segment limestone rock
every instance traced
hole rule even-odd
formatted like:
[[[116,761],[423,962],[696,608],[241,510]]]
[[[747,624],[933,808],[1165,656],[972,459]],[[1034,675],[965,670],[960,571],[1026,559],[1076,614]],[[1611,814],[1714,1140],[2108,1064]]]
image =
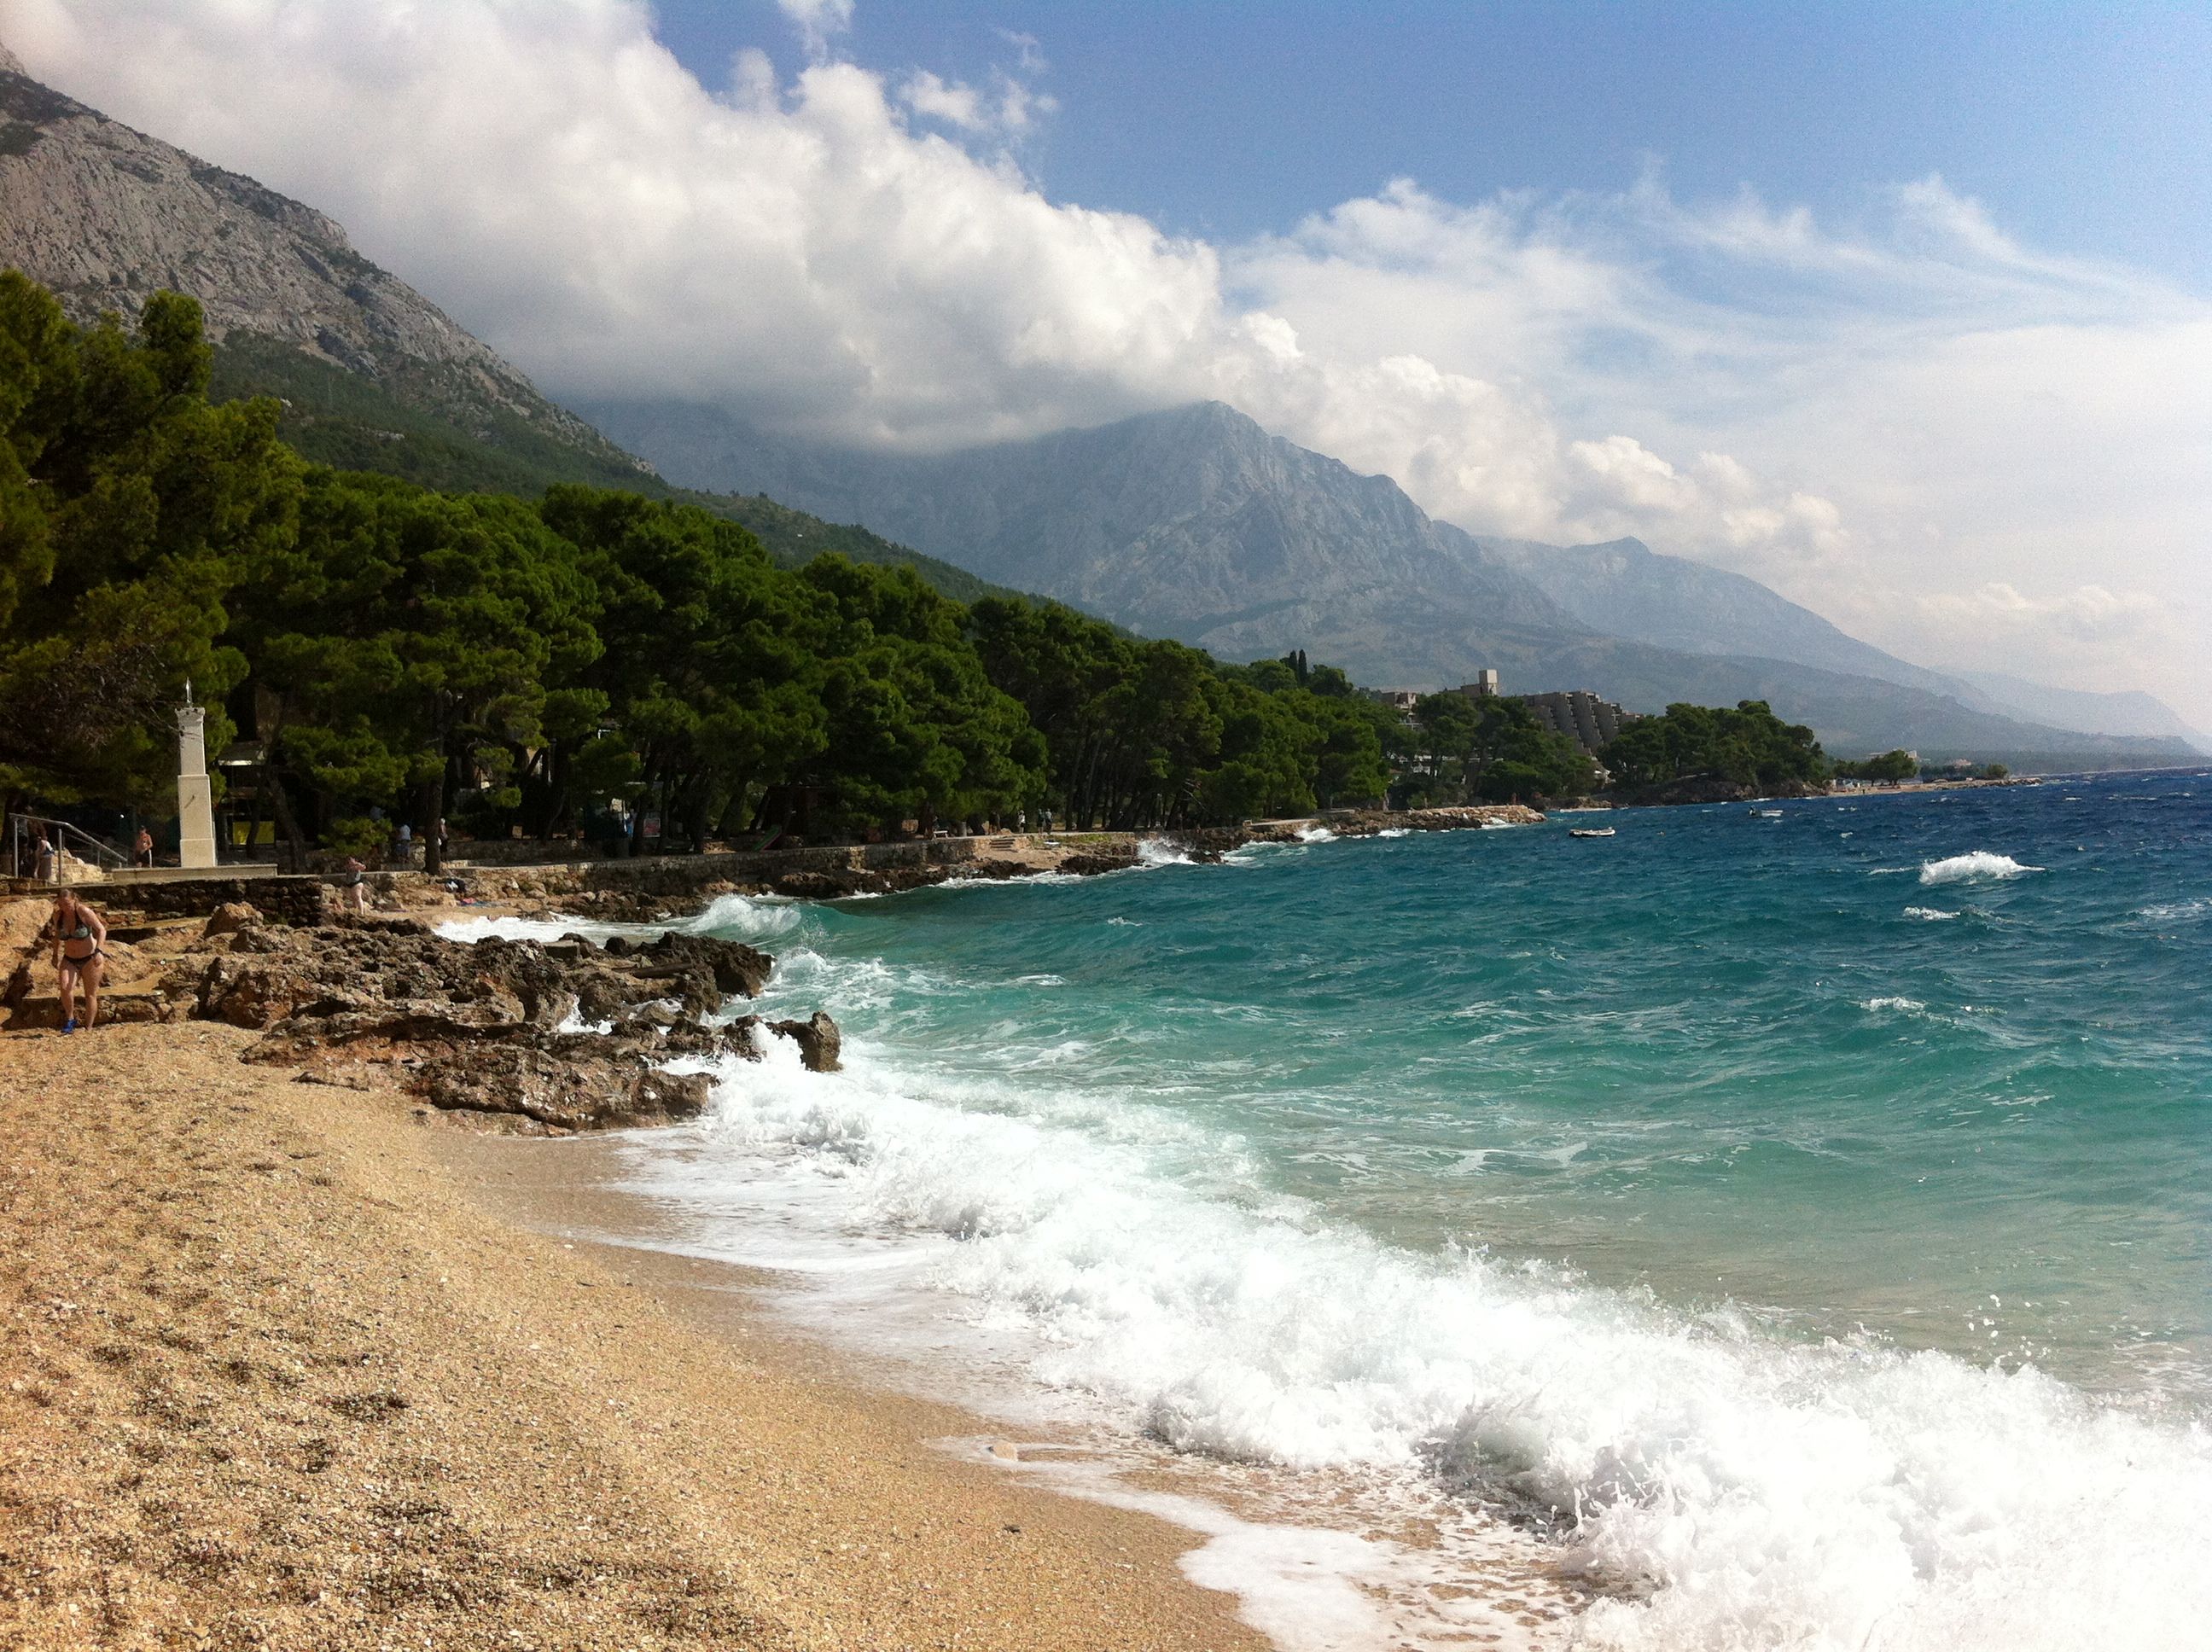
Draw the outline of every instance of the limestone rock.
[[[696,1116],[708,1104],[708,1077],[666,1071],[678,1058],[752,1057],[749,1017],[732,1026],[711,1019],[729,999],[758,993],[774,960],[744,944],[678,932],[599,944],[576,935],[550,943],[493,938],[472,945],[447,939],[414,917],[343,917],[315,928],[259,924],[240,911],[234,928],[202,938],[172,964],[149,1012],[186,1003],[196,1015],[263,1031],[246,1059],[295,1067],[303,1080],[368,1088],[381,1078],[458,1117],[504,1119],[534,1133],[663,1124]],[[810,1065],[837,1060],[835,1024],[822,1016],[797,1026]]]
[[[1118,849],[1109,852],[1078,853],[1065,858],[1060,864],[1060,870],[1072,875],[1090,876],[1126,869],[1138,865],[1138,857],[1133,847],[1125,851]]]
[[[241,902],[223,903],[216,908],[206,920],[202,931],[202,938],[210,939],[236,932],[245,928],[262,922],[262,914],[255,907]]]
[[[818,1072],[836,1072],[842,1068],[842,1032],[833,1019],[824,1011],[817,1011],[806,1021],[781,1020],[768,1023],[773,1031],[791,1038],[799,1048],[802,1063],[808,1070]]]

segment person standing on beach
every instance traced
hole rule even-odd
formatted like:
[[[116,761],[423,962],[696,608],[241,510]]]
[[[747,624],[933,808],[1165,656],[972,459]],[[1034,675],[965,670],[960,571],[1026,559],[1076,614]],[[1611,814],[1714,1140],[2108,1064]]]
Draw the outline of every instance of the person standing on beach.
[[[136,864],[142,868],[150,868],[154,865],[155,841],[149,830],[143,826],[136,836]]]
[[[47,836],[45,826],[37,827],[34,850],[36,873],[38,881],[51,883],[58,880],[58,857],[53,845]]]
[[[79,1026],[75,1006],[77,990],[82,987],[85,999],[84,1029],[90,1029],[97,1021],[100,990],[104,973],[103,950],[107,930],[100,916],[71,890],[65,889],[58,895],[49,927],[52,944],[52,958],[58,978],[63,1034],[74,1033]]]
[[[365,915],[368,910],[368,892],[365,882],[366,865],[356,857],[349,856],[345,862],[347,901],[356,915]]]

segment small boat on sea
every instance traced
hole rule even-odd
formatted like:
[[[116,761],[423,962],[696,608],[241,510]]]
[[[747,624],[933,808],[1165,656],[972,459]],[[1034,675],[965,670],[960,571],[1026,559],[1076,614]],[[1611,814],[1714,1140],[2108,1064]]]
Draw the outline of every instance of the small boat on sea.
[[[1755,810],[1752,811],[1753,817],[1769,819],[1779,819],[1784,817],[1784,811],[1778,809],[1766,810]]]
[[[1570,829],[1570,836],[1576,838],[1610,838],[1616,835],[1615,829],[1609,827],[1597,828],[1580,828]]]

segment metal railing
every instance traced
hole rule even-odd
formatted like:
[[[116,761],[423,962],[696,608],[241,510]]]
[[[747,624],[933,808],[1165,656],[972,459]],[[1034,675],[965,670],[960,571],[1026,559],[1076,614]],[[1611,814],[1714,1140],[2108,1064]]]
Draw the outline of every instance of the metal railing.
[[[64,876],[65,856],[88,861],[97,867],[122,869],[130,865],[129,857],[68,822],[18,813],[9,817],[6,845],[7,866],[10,876],[57,885],[68,880]]]

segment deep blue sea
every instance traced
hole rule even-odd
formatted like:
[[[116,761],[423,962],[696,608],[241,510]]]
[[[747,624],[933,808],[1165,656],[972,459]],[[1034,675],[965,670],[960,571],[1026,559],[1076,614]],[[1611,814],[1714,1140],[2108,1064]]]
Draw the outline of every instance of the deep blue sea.
[[[1252,847],[1217,866],[1168,863],[1094,879],[953,886],[823,907],[727,899],[699,923],[778,954],[767,1012],[830,1011],[846,1029],[848,1072],[804,1074],[787,1046],[726,1069],[711,1125],[634,1139],[634,1183],[670,1212],[684,1244],[809,1278],[850,1336],[879,1321],[954,1364],[986,1360],[1152,1449],[1382,1485],[1489,1512],[1583,1590],[1528,1643],[1637,1647],[2036,1648],[2205,1645],[2212,1599],[2212,776],[2179,771],[1983,790],[1559,817],[1540,827]],[[1499,1629],[1438,1608],[1441,1628],[1393,1619],[1394,1646]],[[1363,1645],[1357,1615],[1285,1644]]]

